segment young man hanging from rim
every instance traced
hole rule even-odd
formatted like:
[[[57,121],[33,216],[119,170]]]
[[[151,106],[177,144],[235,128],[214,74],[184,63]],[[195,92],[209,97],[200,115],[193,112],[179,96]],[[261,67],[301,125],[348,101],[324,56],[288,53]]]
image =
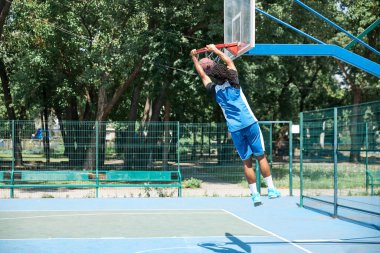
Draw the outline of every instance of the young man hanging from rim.
[[[231,59],[214,45],[212,44],[206,46],[207,51],[215,54],[226,64],[218,64],[207,58],[203,58],[198,62],[197,53],[195,49],[191,51],[191,56],[197,71],[206,89],[212,93],[216,101],[222,109],[230,133],[234,144],[243,163],[244,173],[248,182],[254,206],[262,205],[260,194],[257,190],[255,170],[253,168],[252,155],[254,155],[259,162],[260,170],[268,187],[268,199],[277,198],[281,195],[274,185],[270,171],[270,167],[266,158],[263,137],[257,120],[253,113],[239,84],[237,69]]]

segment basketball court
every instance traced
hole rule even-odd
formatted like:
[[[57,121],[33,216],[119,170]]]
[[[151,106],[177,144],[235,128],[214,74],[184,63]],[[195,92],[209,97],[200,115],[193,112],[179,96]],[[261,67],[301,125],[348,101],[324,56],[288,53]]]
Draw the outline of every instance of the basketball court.
[[[332,218],[297,206],[297,197],[284,197],[279,199],[270,200],[263,198],[264,205],[254,208],[250,198],[160,198],[94,199],[50,199],[30,200],[26,199],[0,200],[0,252],[14,253],[75,252],[197,252],[337,252],[377,252],[380,245],[380,231],[375,229]]]
[[[163,253],[204,253],[208,252],[241,253],[247,252],[258,253],[295,253],[299,252],[316,253],[335,252],[333,253],[354,252],[376,253],[380,248],[380,230],[375,227],[370,227],[330,217],[322,213],[299,207],[299,197],[283,197],[271,200],[263,196],[263,206],[254,207],[250,198],[201,198],[135,198],[103,199],[99,198],[79,199],[0,199],[0,252],[13,253],[49,253],[72,252],[88,253],[92,252]],[[224,44],[217,44],[218,48],[223,49],[233,59],[246,54],[262,55],[265,47],[265,54],[272,54],[285,49],[287,56],[293,52],[282,47],[267,47],[260,45],[255,50],[255,0],[224,0]],[[368,65],[366,61],[360,62],[376,74],[376,65]],[[370,222],[377,225],[379,217],[374,217]],[[203,48],[199,53],[207,53]],[[300,46],[297,52],[302,52]]]

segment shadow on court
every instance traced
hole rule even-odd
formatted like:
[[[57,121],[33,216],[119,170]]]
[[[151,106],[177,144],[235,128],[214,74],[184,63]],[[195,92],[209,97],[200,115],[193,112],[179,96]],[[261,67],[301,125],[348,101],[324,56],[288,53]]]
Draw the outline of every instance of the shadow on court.
[[[354,245],[380,245],[380,237],[368,237],[348,238],[336,240],[298,240],[289,242],[283,241],[275,241],[265,242],[261,241],[251,242],[245,242],[241,240],[235,236],[229,233],[225,233],[226,238],[231,242],[211,242],[201,243],[197,245],[212,252],[221,253],[250,253],[254,252],[255,246],[263,245],[270,246],[274,246],[287,245],[290,243],[296,243],[299,245],[326,245],[324,246],[333,245],[351,244]]]
[[[226,238],[227,238],[232,242],[222,243],[202,243],[198,245],[213,252],[220,253],[252,253],[251,249],[250,245],[249,245],[233,235],[229,233],[225,233]],[[232,246],[237,246],[242,250],[237,250],[232,248]]]

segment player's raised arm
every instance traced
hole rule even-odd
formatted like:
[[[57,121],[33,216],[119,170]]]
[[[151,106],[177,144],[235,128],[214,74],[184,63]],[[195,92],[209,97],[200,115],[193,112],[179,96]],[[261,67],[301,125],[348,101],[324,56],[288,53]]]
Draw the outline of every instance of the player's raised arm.
[[[212,82],[209,76],[206,74],[198,60],[196,51],[197,50],[193,49],[190,54],[197,72],[201,79],[205,87],[206,87],[206,85]]]
[[[231,58],[225,54],[220,50],[213,44],[209,44],[211,45],[207,45],[206,47],[209,52],[214,52],[227,66],[230,69],[237,71],[237,70]]]

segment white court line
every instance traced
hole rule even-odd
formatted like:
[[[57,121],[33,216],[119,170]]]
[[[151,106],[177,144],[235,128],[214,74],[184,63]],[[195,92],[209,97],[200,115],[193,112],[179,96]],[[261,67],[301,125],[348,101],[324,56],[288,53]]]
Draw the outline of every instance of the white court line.
[[[2,220],[33,219],[38,218],[63,217],[84,216],[118,215],[136,215],[169,214],[182,214],[180,215],[189,214],[223,214],[227,213],[271,235],[278,238],[283,241],[288,243],[301,250],[308,253],[313,253],[291,241],[272,232],[263,228],[240,217],[224,209],[182,209],[150,209],[148,213],[145,209],[133,209],[134,212],[107,212],[107,210],[102,210],[101,212],[92,210],[93,213],[82,213],[55,215],[44,215],[32,216],[20,217],[0,218],[0,222]],[[130,238],[47,238],[49,240],[122,240],[131,239],[135,240],[140,239],[149,239],[148,237],[140,238],[135,238]],[[216,236],[204,236],[200,237],[149,237],[152,238],[162,238],[160,239],[169,238],[216,238]],[[0,239],[0,241],[9,240],[46,240],[46,238],[30,238],[28,239]],[[65,210],[59,210],[59,212],[85,212],[87,211],[79,210],[72,211]],[[142,210],[142,212],[136,212],[134,211]],[[161,212],[157,213],[157,211],[167,211],[165,212]],[[50,213],[55,211],[49,210]],[[225,235],[220,237],[225,238]],[[41,212],[41,210],[35,210]]]
[[[107,237],[91,238],[93,237],[87,238],[69,238],[71,237],[65,238],[25,238],[5,239],[0,239],[0,241],[31,241],[52,240],[157,240],[166,239],[164,240],[171,239],[199,239],[226,238],[226,236],[222,236],[218,235],[219,236],[184,236],[162,237]],[[262,238],[269,237],[271,236],[260,235],[258,236],[241,236],[241,238]]]
[[[187,249],[199,249],[199,247],[197,246],[189,246],[185,247],[172,247],[160,248],[145,250],[134,252],[137,253],[141,253],[152,252],[166,250],[170,250]]]
[[[174,209],[162,209],[158,208],[152,209],[128,209],[122,208],[124,209],[70,209],[72,210],[66,209],[41,209],[35,210],[37,209],[11,210],[0,210],[0,213],[5,212],[56,212],[101,212],[120,211],[149,211],[199,211],[224,211],[221,209],[197,209],[195,208],[183,209],[178,208]]]
[[[238,216],[226,210],[222,209],[224,211],[241,220],[247,223],[248,223],[253,226],[270,234],[273,236],[278,238],[283,241],[288,243],[301,250],[308,253],[312,253],[312,252],[289,240],[272,232],[261,227],[253,223]]]
[[[293,240],[293,242],[298,243],[338,243],[345,242],[349,243],[350,241],[351,240],[334,239],[303,239],[301,240]],[[353,241],[353,243],[359,242],[357,241]]]
[[[0,221],[7,220],[28,219],[45,218],[64,217],[87,216],[98,216],[121,215],[170,215],[175,214],[173,215],[204,214],[214,214],[225,215],[225,213],[220,210],[214,210],[216,209],[212,210],[203,210],[199,211],[191,210],[187,212],[179,211],[181,210],[176,210],[172,212],[159,212],[153,211],[135,212],[104,212],[82,213],[65,214],[49,215],[42,215],[32,216],[12,217],[0,217]],[[166,210],[164,211],[168,211],[170,210]]]

